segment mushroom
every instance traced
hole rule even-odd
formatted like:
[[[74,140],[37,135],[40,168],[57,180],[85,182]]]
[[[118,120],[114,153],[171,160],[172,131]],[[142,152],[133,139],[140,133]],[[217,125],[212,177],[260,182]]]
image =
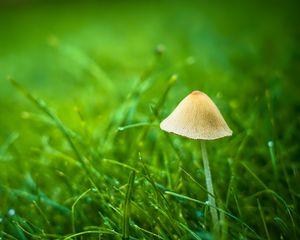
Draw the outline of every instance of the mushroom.
[[[216,105],[214,103],[206,94],[200,91],[194,91],[183,99],[168,117],[161,122],[160,127],[162,130],[180,135],[192,139],[201,140],[201,145],[204,170],[208,194],[208,201],[210,206],[210,210],[215,230],[218,230],[218,215],[216,207],[211,175],[207,154],[205,140],[212,140],[232,135],[232,132],[225,121]]]

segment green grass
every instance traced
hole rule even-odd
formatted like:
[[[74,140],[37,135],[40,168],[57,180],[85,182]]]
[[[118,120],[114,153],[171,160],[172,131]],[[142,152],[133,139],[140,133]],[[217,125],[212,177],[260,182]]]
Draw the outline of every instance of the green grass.
[[[31,1],[31,3],[0,4],[0,27],[5,34],[0,34],[0,239],[13,239],[188,239],[300,239],[299,143],[300,115],[299,85],[300,69],[300,33],[297,20],[297,3],[291,1],[283,4],[253,3],[210,4],[202,2],[176,3],[167,1],[115,3],[86,2],[58,3]],[[233,137],[208,142],[207,147],[220,221],[221,235],[214,238],[201,157],[200,143],[161,131],[158,125],[173,109],[180,100],[195,89],[202,90],[214,100],[233,132]]]

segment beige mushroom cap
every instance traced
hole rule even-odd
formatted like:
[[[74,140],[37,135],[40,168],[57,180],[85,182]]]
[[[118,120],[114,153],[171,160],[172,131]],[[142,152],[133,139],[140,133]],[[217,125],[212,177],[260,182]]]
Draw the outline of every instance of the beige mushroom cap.
[[[194,91],[183,99],[169,116],[160,123],[160,128],[165,131],[170,132],[193,139],[197,139],[210,140],[221,138],[227,136],[231,136],[232,132],[225,121],[219,110],[212,100],[204,93],[199,91]]]

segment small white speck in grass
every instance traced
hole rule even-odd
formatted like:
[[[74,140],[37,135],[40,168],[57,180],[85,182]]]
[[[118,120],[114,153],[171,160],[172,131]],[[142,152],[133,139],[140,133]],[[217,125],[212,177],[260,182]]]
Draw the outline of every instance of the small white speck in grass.
[[[11,216],[15,215],[16,211],[15,213],[15,209],[11,208],[10,210],[9,208],[8,215]]]
[[[207,201],[209,200],[205,201],[205,205],[209,205],[209,201]]]
[[[3,219],[4,218],[0,218],[0,223],[2,223]],[[1,238],[0,237],[0,239],[1,239]]]
[[[278,169],[276,157],[274,149],[274,142],[271,140],[269,140],[267,144],[269,149],[270,156],[272,164],[273,170],[275,174],[276,179],[278,179]]]
[[[274,146],[274,142],[270,140],[269,142],[268,140],[268,147],[271,148]]]

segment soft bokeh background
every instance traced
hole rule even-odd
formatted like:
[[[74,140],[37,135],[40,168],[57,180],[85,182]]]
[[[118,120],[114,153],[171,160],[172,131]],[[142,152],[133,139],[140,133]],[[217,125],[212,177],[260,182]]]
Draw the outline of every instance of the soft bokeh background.
[[[45,209],[33,213],[27,209],[33,201],[27,194],[40,197],[40,191],[50,199],[70,209],[73,202],[90,184],[82,171],[75,166],[72,151],[53,122],[15,88],[8,79],[13,78],[32,94],[44,100],[70,131],[71,135],[85,157],[89,158],[100,176],[104,176],[106,188],[118,188],[126,184],[129,171],[104,163],[99,160],[107,158],[136,167],[137,152],[141,152],[159,184],[163,185],[171,191],[205,201],[205,191],[199,196],[199,189],[188,182],[179,184],[182,177],[178,169],[182,166],[204,186],[201,164],[197,144],[175,136],[171,137],[173,144],[182,154],[180,163],[158,127],[159,121],[167,115],[184,96],[196,88],[205,92],[217,103],[234,133],[232,138],[208,144],[219,204],[254,228],[257,234],[253,239],[268,238],[260,216],[257,199],[262,186],[256,176],[270,189],[278,194],[292,211],[293,221],[286,209],[268,208],[278,203],[269,196],[260,198],[271,239],[296,236],[295,224],[299,221],[299,188],[299,157],[300,101],[299,97],[300,51],[299,5],[297,1],[252,2],[234,1],[223,3],[200,1],[68,1],[1,1],[0,5],[0,160],[1,172],[0,207],[1,229],[18,238],[26,239],[28,235],[17,232],[16,225],[5,223],[4,219],[10,219],[8,211],[13,208],[24,221],[34,222],[37,228],[44,229],[49,233],[64,234],[72,233],[70,219],[59,213],[54,214],[43,201]],[[194,208],[185,203],[187,225],[201,237],[210,238],[198,232],[205,231],[193,215]],[[78,231],[89,225],[102,226],[104,221],[93,215],[78,222]],[[142,126],[130,128],[122,133],[117,128],[135,123],[150,124],[151,128],[140,134]],[[139,224],[145,216],[136,215],[135,221],[138,225],[156,233],[161,232],[151,223]],[[94,196],[86,211],[93,212],[99,202],[106,204],[106,199],[99,200]],[[234,186],[233,203],[240,200],[241,210],[230,204],[229,183]],[[229,225],[228,239],[237,238],[240,228]],[[153,108],[162,98],[163,101],[158,114],[153,114]],[[124,197],[121,193],[115,206],[121,206]],[[169,83],[169,77],[177,75],[176,83]],[[58,222],[60,227],[48,226],[51,221]],[[167,170],[163,160],[172,163]],[[34,214],[45,220],[32,220]],[[161,97],[169,86],[166,98]],[[139,199],[143,208],[143,193]],[[118,226],[110,225],[118,232]],[[176,233],[177,238],[184,236]],[[295,230],[288,231],[289,226]]]
[[[145,3],[116,1],[111,3],[98,2],[40,1],[1,1],[1,46],[0,53],[1,103],[4,113],[9,108],[12,112],[16,107],[18,96],[5,80],[9,76],[26,85],[35,93],[61,105],[58,109],[89,101],[100,110],[101,105],[116,103],[124,97],[136,80],[153,60],[154,49],[161,46],[166,50],[159,70],[162,75],[178,74],[179,80],[175,88],[179,95],[173,94],[177,100],[193,89],[206,90],[210,96],[225,95],[231,104],[238,107],[244,101],[249,104],[255,102],[255,98],[263,96],[268,90],[276,108],[283,107],[279,115],[284,115],[288,112],[296,113],[298,100],[299,53],[298,6],[296,2],[276,3],[238,3],[224,4],[197,2],[184,3],[159,2]],[[2,128],[5,134],[9,134],[15,122],[10,120],[17,116],[12,114],[1,114],[1,121],[11,126]],[[162,77],[156,85],[158,90],[166,80]],[[284,94],[289,96],[280,102],[276,100]],[[148,101],[155,100],[155,92],[153,91]],[[102,91],[95,89],[96,84]]]

